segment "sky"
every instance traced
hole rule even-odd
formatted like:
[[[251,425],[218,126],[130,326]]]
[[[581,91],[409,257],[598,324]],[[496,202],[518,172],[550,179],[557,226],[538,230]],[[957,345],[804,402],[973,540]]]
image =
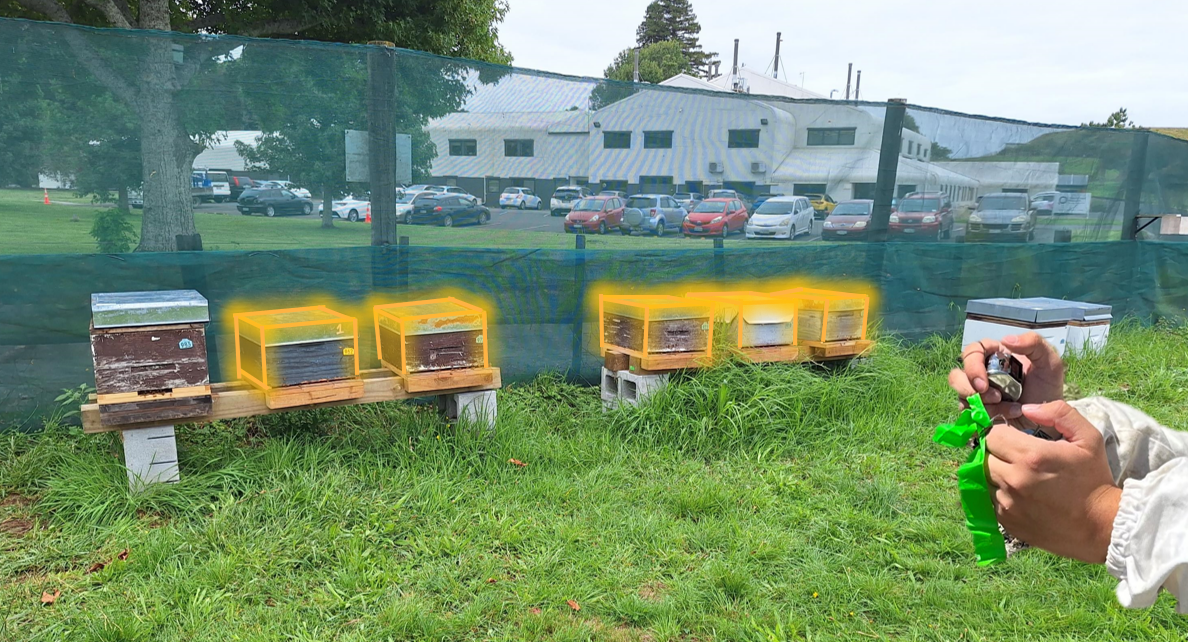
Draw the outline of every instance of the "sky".
[[[729,70],[734,38],[740,39],[740,63],[760,72],[770,70],[777,31],[783,32],[781,77],[823,95],[845,90],[847,62],[862,70],[862,100],[908,99],[909,103],[969,113],[1046,123],[1076,125],[1092,120],[1101,122],[1118,107],[1126,107],[1132,120],[1143,126],[1188,126],[1188,15],[1182,0],[1133,0],[1127,3],[1092,0],[999,0],[991,4],[947,0],[794,2],[787,0],[691,0],[700,23],[703,49],[718,52],[724,72]],[[635,45],[635,31],[650,0],[601,0],[593,5],[575,0],[509,0],[510,9],[498,37],[514,58],[513,65],[565,74],[599,77],[618,51]]]

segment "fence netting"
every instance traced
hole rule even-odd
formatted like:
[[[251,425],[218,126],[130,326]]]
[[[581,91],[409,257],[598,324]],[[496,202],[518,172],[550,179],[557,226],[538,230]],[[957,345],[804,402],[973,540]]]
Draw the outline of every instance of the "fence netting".
[[[956,328],[966,298],[1021,295],[1080,297],[1111,303],[1117,312],[1147,319],[1185,314],[1184,244],[1120,242],[1125,238],[1172,240],[1171,228],[1152,218],[1188,210],[1188,143],[1157,131],[1036,124],[901,103],[838,100],[744,69],[708,79],[679,74],[659,84],[631,84],[507,67],[383,47],[89,28],[0,19],[0,424],[21,424],[43,411],[59,390],[88,382],[87,310],[91,292],[194,288],[206,295],[216,316],[239,304],[323,298],[362,310],[375,294],[408,296],[445,290],[470,293],[491,303],[499,362],[511,380],[552,369],[586,378],[598,365],[590,328],[589,292],[612,283],[626,289],[652,289],[677,282],[752,283],[799,277],[859,280],[878,290],[881,327],[910,337]],[[225,377],[228,340],[218,320],[210,353]],[[600,194],[601,219],[577,216],[584,198]],[[591,234],[586,250],[576,250],[567,230]],[[444,210],[422,207],[428,198],[444,199]],[[370,247],[408,236],[409,246]],[[725,237],[724,247],[714,250],[705,236]]]

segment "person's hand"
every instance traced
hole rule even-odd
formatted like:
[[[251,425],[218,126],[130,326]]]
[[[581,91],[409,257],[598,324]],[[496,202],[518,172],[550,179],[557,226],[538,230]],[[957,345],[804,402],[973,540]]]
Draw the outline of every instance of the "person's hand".
[[[976,393],[981,395],[981,399],[991,417],[1000,415],[1008,419],[1018,419],[1021,415],[1021,405],[1026,404],[1041,404],[1063,399],[1064,389],[1064,365],[1057,351],[1037,333],[1031,332],[1021,335],[1004,337],[1001,342],[989,339],[984,339],[966,346],[962,352],[963,367],[952,369],[949,378],[950,387],[959,395],[964,407],[965,399]],[[998,390],[990,386],[985,365],[986,356],[998,352],[1003,346],[1017,357],[1023,366],[1025,378],[1022,396],[1018,402],[1005,402]]]
[[[988,477],[994,487],[993,496],[999,522],[1011,535],[1054,554],[1091,563],[1104,563],[1122,490],[1114,485],[1107,460],[1102,435],[1083,416],[1065,402],[1057,401],[1041,405],[1024,405],[1022,415],[1041,426],[1052,427],[1064,437],[1063,441],[1044,441],[1005,425],[996,425],[986,437]]]

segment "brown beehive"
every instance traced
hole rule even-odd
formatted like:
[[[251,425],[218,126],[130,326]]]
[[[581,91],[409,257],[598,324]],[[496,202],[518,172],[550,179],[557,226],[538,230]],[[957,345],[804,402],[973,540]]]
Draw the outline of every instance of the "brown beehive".
[[[333,311],[324,305],[307,307],[234,314],[237,376],[265,390],[282,387],[353,378],[359,374],[357,319]]]
[[[438,299],[377,305],[374,309],[378,353],[382,364],[387,368],[404,376],[425,372],[471,368],[486,368],[489,364],[487,325],[487,314],[483,309],[452,297]]]
[[[797,334],[799,343],[812,342],[826,343],[866,340],[869,309],[869,295],[808,288],[794,288],[770,293],[770,296],[794,300],[797,304]]]
[[[712,303],[667,295],[599,295],[600,345],[603,351],[612,350],[643,358],[655,356],[688,353],[710,354],[712,344],[714,307]]]

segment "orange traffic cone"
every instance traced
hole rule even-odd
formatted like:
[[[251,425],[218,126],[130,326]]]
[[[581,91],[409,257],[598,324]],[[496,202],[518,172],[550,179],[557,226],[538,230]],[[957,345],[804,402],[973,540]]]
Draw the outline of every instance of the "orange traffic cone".
[[[44,197],[44,203],[45,205],[49,205],[51,204],[50,199],[48,195],[48,189],[43,189]]]
[[[366,211],[366,216],[365,221],[370,224],[372,221],[370,206]]]

